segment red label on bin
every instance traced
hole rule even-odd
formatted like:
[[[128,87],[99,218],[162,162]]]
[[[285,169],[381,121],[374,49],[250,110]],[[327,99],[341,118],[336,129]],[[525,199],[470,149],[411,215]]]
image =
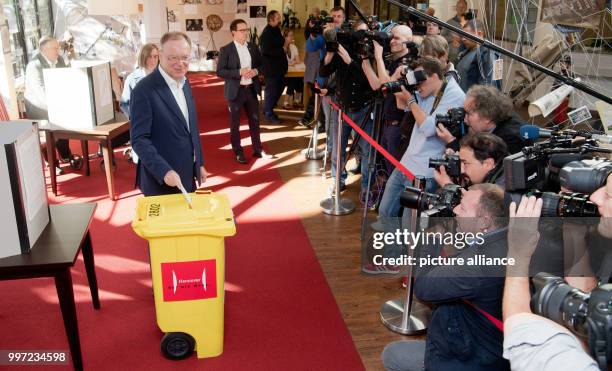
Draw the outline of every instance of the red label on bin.
[[[205,260],[185,262],[165,263],[161,263],[161,267],[163,290],[163,297],[164,301],[181,301],[203,299],[213,298],[217,297],[216,272],[216,260],[212,259],[210,260]]]

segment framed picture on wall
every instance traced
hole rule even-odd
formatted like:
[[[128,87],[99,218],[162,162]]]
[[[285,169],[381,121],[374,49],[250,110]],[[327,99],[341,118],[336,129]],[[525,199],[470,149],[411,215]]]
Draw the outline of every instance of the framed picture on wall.
[[[201,19],[186,19],[186,31],[203,31],[203,20]]]
[[[245,0],[237,0],[237,13],[240,14],[246,14],[247,12],[247,1]]]
[[[249,12],[250,18],[266,18],[266,6],[261,6],[257,5],[259,6],[250,6],[249,8]]]

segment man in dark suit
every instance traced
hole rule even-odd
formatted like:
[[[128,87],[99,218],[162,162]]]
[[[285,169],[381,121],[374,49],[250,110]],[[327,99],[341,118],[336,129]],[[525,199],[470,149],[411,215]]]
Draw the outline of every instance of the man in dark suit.
[[[281,32],[280,27],[281,17],[278,11],[274,10],[267,13],[267,19],[268,25],[264,28],[260,37],[260,46],[263,59],[262,65],[265,81],[264,115],[266,119],[272,123],[280,123],[279,118],[274,114],[273,109],[281,96],[285,85],[285,78],[288,68],[288,63],[284,47],[285,40]]]
[[[40,39],[39,46],[39,51],[26,66],[24,99],[26,111],[28,118],[35,120],[48,120],[48,115],[43,74],[43,69],[69,67],[59,55],[60,51],[60,43],[54,38],[45,36]],[[56,142],[56,148],[63,162],[71,162],[72,168],[79,168],[83,160],[72,156],[67,139],[58,139]],[[59,174],[64,173],[58,166],[55,172]]]
[[[137,184],[145,196],[178,193],[181,185],[190,193],[196,189],[196,180],[201,184],[205,181],[207,174],[204,167],[195,105],[189,83],[185,77],[189,64],[191,52],[191,42],[187,35],[179,32],[168,32],[161,39],[160,64],[154,71],[140,81],[132,92],[130,102],[132,147],[138,154],[140,159],[137,170]]]
[[[258,96],[261,90],[258,78],[258,69],[261,64],[261,57],[258,49],[247,42],[249,28],[244,20],[236,19],[230,25],[233,41],[221,48],[218,61],[217,75],[225,79],[224,94],[229,106],[230,116],[230,129],[231,143],[235,156],[236,161],[242,164],[247,164],[240,141],[240,111],[243,106],[247,114],[254,157],[265,158],[273,157],[263,151],[260,138]]]

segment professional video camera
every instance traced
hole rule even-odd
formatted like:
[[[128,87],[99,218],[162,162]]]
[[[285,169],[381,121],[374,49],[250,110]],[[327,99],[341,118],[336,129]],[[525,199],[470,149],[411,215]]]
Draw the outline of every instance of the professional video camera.
[[[612,284],[604,284],[597,287],[589,294],[584,292],[569,285],[561,278],[553,276],[547,273],[539,273],[532,279],[536,290],[531,302],[534,312],[564,326],[581,336],[587,338],[591,354],[602,370],[606,370],[608,362],[612,355],[612,312],[609,307],[612,300]]]
[[[467,131],[465,127],[464,121],[465,117],[465,109],[462,107],[450,109],[447,114],[436,114],[436,123],[440,123],[455,137],[459,139],[465,135]]]
[[[380,89],[383,94],[393,94],[401,91],[401,86],[404,86],[409,92],[413,92],[417,90],[420,84],[427,79],[427,76],[423,70],[418,70],[416,71],[411,69],[406,65],[402,73],[402,78],[396,81],[393,81],[382,84]]]
[[[383,47],[383,54],[388,54],[390,51],[390,37],[388,33],[384,32],[359,30],[354,32],[355,42],[353,45],[349,46],[350,49],[354,50],[354,54],[360,56],[365,59],[369,59],[374,58],[374,46],[373,41],[375,41]]]
[[[541,214],[542,217],[553,217],[557,216],[562,217],[598,217],[600,216],[597,205],[590,201],[588,194],[569,192],[563,192],[559,193],[534,191],[527,194],[528,195],[532,195],[542,199],[543,202]]]
[[[308,18],[307,22],[313,25],[314,26],[310,27],[310,32],[314,35],[321,35],[323,32],[325,25],[329,23],[333,23],[333,18],[330,16],[324,16],[322,15],[317,17],[312,15]]]
[[[605,185],[607,177],[612,173],[612,161],[606,159],[596,158],[569,162],[562,168],[559,174],[560,185],[575,192],[590,194]]]
[[[432,216],[445,217],[454,216],[453,210],[461,201],[461,186],[454,184],[447,184],[436,194],[428,193],[415,188],[409,187],[400,194],[400,204],[404,207],[414,209],[421,211],[421,216],[434,217]]]
[[[549,140],[525,148],[520,152],[506,157],[503,161],[506,191],[522,191],[531,189],[548,190],[556,190],[557,184],[549,184],[549,175],[551,171],[557,171],[565,165],[564,160],[570,162],[578,158],[566,155],[573,154],[579,158],[590,157],[588,154],[596,152],[605,153],[611,153],[612,151],[608,149],[595,146],[592,139],[587,140],[584,144],[577,146],[573,140],[574,136],[561,133],[559,135],[555,134],[551,136]],[[606,167],[602,165],[602,173]],[[567,186],[575,192],[577,190]],[[556,162],[554,166],[549,165]],[[582,181],[578,179],[578,184]],[[587,185],[589,181],[585,180]]]
[[[439,171],[440,167],[444,166],[447,174],[452,178],[456,179],[460,177],[461,171],[461,164],[460,159],[458,155],[446,155],[443,157],[435,157],[429,159],[429,168],[434,168]]]

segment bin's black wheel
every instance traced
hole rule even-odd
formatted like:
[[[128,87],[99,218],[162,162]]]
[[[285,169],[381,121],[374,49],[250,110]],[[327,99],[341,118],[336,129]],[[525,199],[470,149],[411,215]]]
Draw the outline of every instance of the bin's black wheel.
[[[73,170],[79,170],[82,168],[84,159],[81,156],[77,155],[72,155],[70,161],[70,165]]]
[[[195,346],[195,340],[188,334],[180,332],[172,332],[164,335],[161,342],[161,350],[164,355],[169,359],[174,360],[180,360],[186,358],[192,354],[194,350]]]

